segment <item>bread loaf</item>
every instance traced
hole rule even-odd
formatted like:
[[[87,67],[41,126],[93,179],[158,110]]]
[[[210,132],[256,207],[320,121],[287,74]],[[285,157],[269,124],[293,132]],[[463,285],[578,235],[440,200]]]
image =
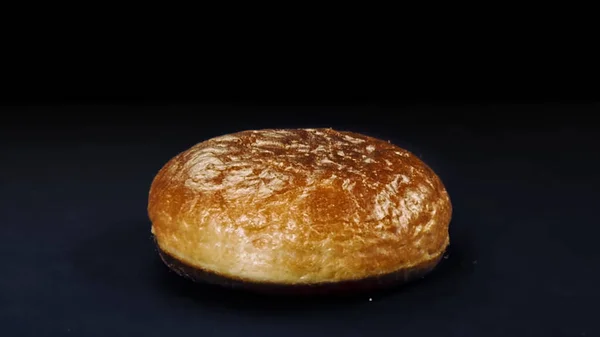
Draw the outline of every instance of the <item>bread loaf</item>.
[[[225,135],[202,142],[175,156],[158,172],[150,188],[148,209],[153,234],[163,261],[175,272],[196,281],[204,281],[261,291],[304,292],[330,292],[362,290],[397,285],[425,275],[436,266],[449,243],[449,227],[452,211],[450,199],[440,178],[415,155],[391,143],[360,134],[330,129],[267,129],[247,131]]]

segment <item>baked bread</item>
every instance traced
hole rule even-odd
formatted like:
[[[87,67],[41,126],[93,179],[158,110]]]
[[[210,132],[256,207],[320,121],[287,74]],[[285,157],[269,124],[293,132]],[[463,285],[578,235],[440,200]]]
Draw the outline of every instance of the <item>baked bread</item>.
[[[152,225],[152,231],[162,259],[175,272],[190,279],[271,292],[298,292],[309,293],[365,290],[400,284],[424,276],[436,266],[450,242],[448,230],[452,211],[450,199],[439,177],[415,155],[390,143],[360,134],[330,129],[265,129],[239,132],[214,138],[198,144],[174,157],[158,172],[150,188],[148,210]]]

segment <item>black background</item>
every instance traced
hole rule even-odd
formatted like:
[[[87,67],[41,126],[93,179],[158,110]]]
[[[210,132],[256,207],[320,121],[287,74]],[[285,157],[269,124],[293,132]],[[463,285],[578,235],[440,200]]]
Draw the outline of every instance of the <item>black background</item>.
[[[555,72],[541,76],[518,76],[498,70],[481,74],[476,70],[466,77],[432,72],[413,77],[357,76],[355,71],[324,76],[298,70],[268,75],[231,73],[184,80],[167,76],[125,76],[100,68],[88,73],[73,71],[59,81],[57,72],[16,77],[2,94],[0,141],[0,220],[2,228],[0,251],[0,325],[3,336],[158,336],[167,334],[217,336],[400,336],[599,336],[597,303],[600,298],[597,207],[599,182],[597,105],[586,83],[555,79]],[[311,126],[352,130],[389,140],[419,155],[442,177],[455,206],[448,257],[428,278],[392,292],[341,299],[286,299],[255,296],[187,282],[169,272],[161,263],[152,244],[146,208],[148,190],[154,175],[168,159],[195,143],[225,133],[258,128]]]

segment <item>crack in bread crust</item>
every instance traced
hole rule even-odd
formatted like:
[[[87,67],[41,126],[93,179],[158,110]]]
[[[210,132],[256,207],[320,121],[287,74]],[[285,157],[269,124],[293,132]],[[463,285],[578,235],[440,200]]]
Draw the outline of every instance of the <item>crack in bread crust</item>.
[[[411,153],[387,142],[359,134],[328,129],[268,129],[245,131],[214,138],[198,144],[174,157],[157,174],[150,190],[148,209],[154,235],[161,250],[188,265],[228,277],[254,281],[288,284],[308,284],[363,279],[416,267],[441,254],[449,243],[448,230],[452,209],[449,197],[439,177],[424,163]]]

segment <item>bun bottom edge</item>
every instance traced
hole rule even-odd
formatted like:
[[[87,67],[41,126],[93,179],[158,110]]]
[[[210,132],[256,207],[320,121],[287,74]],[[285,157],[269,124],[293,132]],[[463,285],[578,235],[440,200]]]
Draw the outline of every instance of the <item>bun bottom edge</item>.
[[[360,279],[308,284],[296,284],[261,282],[234,278],[225,276],[189,265],[161,249],[157,245],[160,258],[167,267],[178,275],[194,282],[214,285],[227,288],[268,295],[350,295],[373,291],[389,290],[414,281],[423,277],[433,271],[443,257],[443,252],[431,259],[414,266],[386,274]]]

